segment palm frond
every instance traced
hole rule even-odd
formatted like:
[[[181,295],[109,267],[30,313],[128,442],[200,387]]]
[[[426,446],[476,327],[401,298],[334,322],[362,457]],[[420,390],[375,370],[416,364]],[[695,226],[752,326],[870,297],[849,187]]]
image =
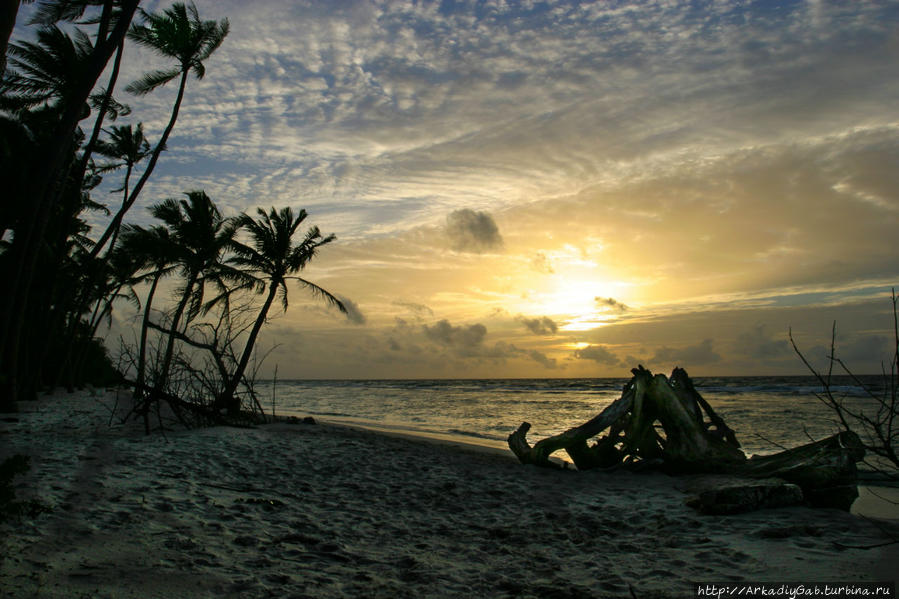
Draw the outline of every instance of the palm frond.
[[[142,124],[138,123],[134,129],[131,125],[119,126],[113,126],[111,130],[104,130],[109,138],[105,140],[98,140],[95,146],[95,153],[112,158],[119,158],[122,166],[136,164],[152,153],[148,142],[144,137]]]
[[[70,22],[74,22],[82,18],[88,6],[102,3],[95,0],[94,2],[87,2],[83,0],[46,0],[39,2],[32,17],[28,24],[37,24],[50,25],[61,21]]]
[[[181,211],[181,206],[179,201],[173,198],[167,198],[161,202],[150,207],[150,211],[153,216],[167,225],[169,229],[176,230],[180,227],[184,220],[184,215]]]
[[[258,271],[268,274],[271,264],[268,258],[257,250],[237,241],[233,241],[230,248],[233,254],[228,262],[251,271]]]
[[[202,62],[197,61],[193,61],[190,68],[194,75],[198,79],[203,79],[205,75],[205,67]]]
[[[116,121],[119,117],[128,115],[132,112],[130,106],[119,102],[110,95],[106,108],[106,116],[112,121]],[[96,92],[90,95],[89,102],[92,108],[99,111],[107,100],[106,98],[107,92],[105,88],[101,88]]]
[[[81,77],[82,71],[92,52],[93,46],[88,36],[82,31],[76,28],[71,36],[56,26],[48,26],[40,29],[37,33],[35,42],[25,41],[10,45],[8,49],[8,70],[3,79],[3,86],[7,93],[11,92],[18,95],[21,103],[34,106],[40,103],[64,99],[73,87],[73,83]]]
[[[137,80],[126,86],[126,91],[135,95],[146,95],[159,87],[163,86],[180,75],[181,71],[178,69],[169,69],[167,70],[157,70],[147,73]]]
[[[209,58],[221,45],[230,30],[230,24],[228,19],[224,19],[217,23],[213,21],[205,21],[206,27],[204,33],[204,43],[202,49],[196,57],[196,61],[203,61]]]
[[[349,313],[344,304],[335,296],[326,290],[315,284],[307,280],[300,277],[285,277],[299,281],[301,284],[312,292],[313,296],[326,300],[330,304],[336,307],[341,313],[345,314]]]
[[[176,3],[159,13],[149,13],[143,10],[139,11],[144,23],[133,25],[129,31],[129,38],[139,44],[149,48],[161,55],[178,60],[181,71],[192,70],[197,78],[201,78],[206,74],[203,63],[221,44],[229,30],[229,23],[226,18],[220,22],[200,20],[199,14],[194,4]]]

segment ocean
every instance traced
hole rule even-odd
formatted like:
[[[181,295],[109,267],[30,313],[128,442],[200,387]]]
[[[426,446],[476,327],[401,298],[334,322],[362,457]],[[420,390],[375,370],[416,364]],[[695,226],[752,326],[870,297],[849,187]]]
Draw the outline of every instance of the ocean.
[[[382,430],[423,435],[507,449],[506,439],[524,420],[533,424],[527,438],[532,443],[583,423],[620,396],[628,379],[591,379],[393,380],[278,380],[275,384],[257,381],[257,393],[267,414],[311,416],[324,421],[365,426]],[[768,376],[764,377],[698,377],[693,379],[697,389],[734,431],[746,454],[768,454],[823,438],[839,430],[832,413],[815,396],[822,388],[815,378],[807,376]],[[851,405],[861,407],[873,404],[864,389],[848,377],[834,377],[832,390]],[[874,390],[882,389],[882,377],[865,375],[860,381]]]

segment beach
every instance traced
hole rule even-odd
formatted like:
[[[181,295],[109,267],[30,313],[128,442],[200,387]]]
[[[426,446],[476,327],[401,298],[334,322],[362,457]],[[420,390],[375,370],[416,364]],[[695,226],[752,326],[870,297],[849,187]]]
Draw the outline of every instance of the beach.
[[[693,582],[870,582],[894,580],[899,554],[896,544],[867,548],[888,541],[882,529],[897,523],[829,509],[781,508],[727,516],[702,515],[686,505],[685,480],[658,474],[555,471],[520,465],[509,452],[328,424],[277,423],[250,428],[220,427],[143,435],[141,422],[119,422],[126,405],[112,392],[59,393],[22,404],[20,413],[5,415],[0,425],[0,459],[16,453],[30,455],[31,471],[14,479],[18,499],[40,499],[50,511],[1,525],[0,597],[682,597],[693,596]]]

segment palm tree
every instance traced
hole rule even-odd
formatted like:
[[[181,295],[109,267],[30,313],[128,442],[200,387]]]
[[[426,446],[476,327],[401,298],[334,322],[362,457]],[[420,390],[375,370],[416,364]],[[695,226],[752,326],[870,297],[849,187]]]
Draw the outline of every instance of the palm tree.
[[[218,403],[227,407],[232,414],[240,406],[232,400],[246,369],[258,335],[276,295],[280,292],[282,305],[285,312],[288,306],[286,280],[295,280],[345,313],[347,309],[334,295],[304,278],[292,275],[304,269],[315,255],[319,247],[335,240],[335,235],[323,237],[317,227],[310,228],[301,242],[294,243],[293,237],[300,225],[307,217],[306,210],[301,210],[296,216],[289,207],[277,211],[273,207],[267,214],[262,208],[258,209],[259,218],[255,219],[245,214],[238,217],[238,224],[248,231],[252,245],[236,242],[231,245],[235,255],[230,262],[254,274],[255,285],[259,293],[268,292],[248,337],[239,362]]]
[[[22,196],[23,191],[27,187],[28,178],[27,167],[37,147],[33,131],[21,120],[11,118],[5,115],[0,115],[0,179],[3,183],[3,191],[6,199],[0,203],[0,240],[6,237],[7,230],[16,230],[27,212],[27,206],[22,206],[20,202],[11,201]],[[5,253],[11,244],[9,240],[4,240],[1,247]]]
[[[82,75],[83,67],[93,51],[93,46],[87,34],[77,27],[71,37],[57,26],[47,26],[39,29],[35,42],[23,41],[9,46],[9,69],[3,76],[3,108],[16,112],[42,105],[56,105],[67,100],[73,86]]]
[[[76,323],[87,325],[83,351],[77,354],[69,370],[70,379],[67,384],[71,387],[81,376],[85,360],[89,355],[87,348],[95,339],[100,326],[105,321],[110,324],[115,301],[124,299],[140,310],[141,304],[134,286],[143,281],[144,276],[139,275],[143,262],[141,257],[129,252],[118,250],[94,267],[102,272],[102,284],[93,286],[96,293],[95,304],[89,319],[84,323],[78,318]],[[64,354],[64,368],[71,357]],[[65,347],[64,351],[69,352],[71,347]]]
[[[104,39],[112,25],[121,15],[120,7],[121,2],[114,0],[43,0],[39,4],[30,22],[47,26],[62,22],[76,23],[93,22],[97,23],[97,39]],[[125,35],[121,35],[116,50],[113,66],[107,86],[91,94],[88,100],[90,106],[97,113],[91,135],[82,149],[82,154],[73,172],[73,176],[78,179],[83,178],[89,164],[94,147],[99,138],[104,120],[107,116],[112,120],[129,113],[131,109],[114,100],[112,96],[118,78],[124,50]],[[101,7],[100,14],[85,19],[85,13],[92,7]]]
[[[70,100],[71,90],[77,87],[95,49],[90,37],[81,29],[75,27],[71,36],[54,24],[60,21],[79,22],[89,8],[102,6],[101,12],[86,20],[98,24],[97,39],[104,40],[110,28],[121,15],[118,2],[102,0],[58,0],[41,2],[30,23],[42,25],[35,42],[23,42],[10,46],[12,70],[5,74],[3,106],[15,113],[23,122],[27,121],[38,135],[47,136],[60,112]],[[97,114],[89,141],[81,147],[80,158],[71,153],[60,183],[51,193],[49,203],[57,206],[48,222],[48,231],[54,228],[53,221],[64,215],[76,213],[87,207],[80,194],[67,193],[69,186],[100,180],[94,177],[85,180],[85,172],[105,117],[113,119],[128,112],[128,108],[112,99],[112,94],[121,61],[127,23],[123,23],[110,80],[103,93],[92,93],[79,111],[82,119],[93,108]],[[68,332],[59,331],[67,314],[81,314],[88,296],[94,293],[95,280],[87,280],[80,294],[67,294],[63,305],[57,305],[49,324],[54,336],[63,339],[67,349],[62,353],[69,356],[77,327],[77,319],[71,319]],[[37,214],[26,214],[18,229],[23,239],[27,236],[20,230]],[[48,136],[41,142],[59,146],[60,140]],[[80,145],[84,135],[77,128],[75,146]],[[29,195],[21,192],[13,197]],[[27,174],[29,181],[35,174]],[[61,364],[68,364],[67,357]],[[28,202],[36,207],[38,203]]]
[[[142,123],[138,123],[134,129],[131,125],[123,126],[113,126],[107,141],[99,141],[96,146],[96,153],[114,159],[114,162],[101,166],[98,172],[107,172],[118,168],[125,167],[125,173],[122,186],[112,191],[123,191],[122,204],[113,222],[109,225],[112,230],[111,239],[107,253],[111,251],[115,245],[129,198],[129,183],[134,166],[151,154],[150,146],[144,135]],[[99,244],[92,249],[92,256],[99,255]]]
[[[164,149],[177,120],[187,83],[188,75],[192,72],[197,79],[203,79],[206,71],[204,63],[221,44],[229,31],[229,22],[226,18],[219,22],[213,20],[201,21],[196,6],[177,3],[157,15],[140,10],[144,23],[133,25],[128,35],[133,41],[177,62],[177,66],[169,69],[153,71],[127,86],[126,90],[137,95],[145,95],[179,77],[179,87],[169,120],[158,143],[155,147],[145,170],[121,208],[97,243],[97,253],[103,248],[113,233],[120,225],[125,214],[135,202],[153,171],[161,153]]]
[[[133,260],[138,261],[147,271],[142,279],[150,281],[150,288],[144,302],[134,389],[134,397],[142,397],[144,393],[147,342],[151,311],[158,285],[161,279],[175,269],[175,253],[173,249],[175,245],[167,228],[158,225],[145,229],[136,225],[124,225],[121,243],[116,247],[116,251],[131,256]]]
[[[181,296],[169,323],[168,338],[160,369],[159,377],[154,386],[157,391],[162,391],[167,381],[174,350],[174,343],[186,310],[188,323],[202,311],[205,286],[211,283],[224,292],[229,281],[246,282],[246,276],[223,263],[224,252],[232,246],[238,227],[236,220],[224,218],[210,198],[202,191],[191,191],[186,193],[188,200],[168,199],[151,207],[151,214],[164,223],[171,245],[164,250],[184,278]]]
[[[126,170],[122,186],[112,191],[124,191],[123,204],[127,201],[130,177],[134,166],[150,154],[150,147],[143,134],[142,123],[135,128],[131,126],[113,126],[107,141],[95,140],[95,150],[98,154],[117,159],[94,170],[94,174],[111,171],[124,166]],[[103,295],[102,278],[109,270],[109,260],[119,234],[119,228],[115,227],[105,256],[99,257],[100,249],[96,244],[91,244],[85,258],[92,266],[82,284],[78,293],[67,293],[63,309],[57,311],[60,318],[68,313],[80,316],[90,302]],[[61,335],[64,340],[65,349],[63,353],[65,357],[61,362],[61,370],[68,367],[75,342],[76,334],[80,327],[77,317],[69,321],[67,330]],[[91,148],[85,148],[84,153],[74,177],[78,180],[84,179],[83,166]],[[105,100],[98,100],[108,109],[111,99],[107,96]],[[92,342],[89,337],[86,342]]]

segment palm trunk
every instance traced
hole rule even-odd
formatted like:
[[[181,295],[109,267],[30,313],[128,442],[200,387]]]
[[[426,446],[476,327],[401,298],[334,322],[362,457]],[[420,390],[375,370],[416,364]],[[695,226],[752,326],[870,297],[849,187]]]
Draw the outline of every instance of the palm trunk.
[[[8,43],[15,25],[17,15],[20,3],[20,0],[7,0],[1,4],[3,5],[0,13],[0,75],[5,71],[6,63],[6,55]]]
[[[193,271],[188,278],[183,296],[178,305],[170,323],[169,336],[163,360],[158,377],[153,386],[149,397],[142,399],[138,410],[142,417],[145,425],[145,432],[149,435],[149,412],[152,405],[166,395],[165,386],[168,381],[169,370],[173,356],[177,330],[180,321],[199,273]]]
[[[69,313],[75,316],[66,328],[65,335],[66,342],[64,352],[64,356],[57,374],[57,381],[62,379],[66,370],[69,366],[76,339],[78,319],[77,315],[82,313],[86,308],[94,291],[99,287],[97,279],[102,268],[109,259],[116,242],[121,226],[115,228],[107,253],[95,266],[94,273],[74,301],[75,305]],[[123,186],[124,190],[123,205],[128,196],[129,181],[133,165],[128,163]],[[101,297],[97,302],[98,307],[102,301]]]
[[[162,269],[154,277],[146,301],[144,313],[142,320],[141,332],[136,377],[135,396],[143,395],[142,391],[145,379],[144,374],[146,359],[146,350],[149,322],[151,306],[159,282],[162,276]]]
[[[133,393],[133,399],[141,401],[144,399],[145,391],[145,374],[146,352],[150,313],[152,302],[160,279],[161,279],[163,272],[161,268],[155,275],[147,298],[142,322],[136,378],[136,382]],[[149,411],[149,404],[144,402],[144,409],[140,410],[144,424],[146,434],[150,434]]]
[[[115,85],[116,85],[124,48],[125,39],[123,37],[117,49],[112,71],[104,99],[94,124],[91,136],[88,142],[85,146],[78,167],[79,180],[83,179],[83,175],[86,170],[94,148],[101,132],[103,123],[110,103]]]
[[[239,403],[234,403],[234,394],[247,367],[258,335],[266,319],[267,314],[272,304],[278,289],[278,282],[272,281],[269,287],[269,293],[252,328],[244,348],[242,355],[235,372],[228,382],[219,403],[227,408],[229,413],[234,413],[239,411]]]
[[[179,88],[170,119],[164,131],[151,156],[147,166],[131,193],[127,197],[101,237],[92,250],[91,257],[97,257],[109,239],[120,226],[125,215],[135,202],[153,171],[158,160],[175,125],[184,95],[189,70],[183,70],[180,81]]]
[[[108,109],[117,80],[123,54],[125,39],[123,38],[117,48],[113,66],[103,103],[96,118],[90,139],[85,146],[74,177],[79,181],[83,180],[92,153],[101,132],[103,123]],[[57,381],[62,378],[71,361],[71,354],[73,350],[75,341],[75,330],[78,321],[77,317],[72,321],[74,322],[64,334],[65,344],[62,361],[56,374]],[[85,284],[82,294],[75,296],[73,314],[78,315],[85,308],[91,293],[97,285],[96,275]],[[129,164],[125,179],[126,198],[127,196],[127,184],[132,165]],[[104,9],[104,15],[108,22],[108,15]],[[62,310],[61,314],[65,314],[66,310]],[[99,272],[99,268],[93,272]]]
[[[108,248],[104,256],[103,261],[107,261],[110,257],[115,247],[120,231],[121,231],[122,219],[119,220],[112,233]],[[125,206],[128,200],[129,194],[130,176],[131,176],[134,164],[129,162],[126,167],[126,171],[123,184],[123,191],[122,206]]]
[[[163,391],[168,378],[170,365],[173,357],[176,334],[181,318],[189,300],[190,296],[199,274],[198,272],[191,272],[186,283],[184,293],[176,308],[171,320],[169,335],[164,356],[159,375],[159,379],[154,386],[157,391]]]

